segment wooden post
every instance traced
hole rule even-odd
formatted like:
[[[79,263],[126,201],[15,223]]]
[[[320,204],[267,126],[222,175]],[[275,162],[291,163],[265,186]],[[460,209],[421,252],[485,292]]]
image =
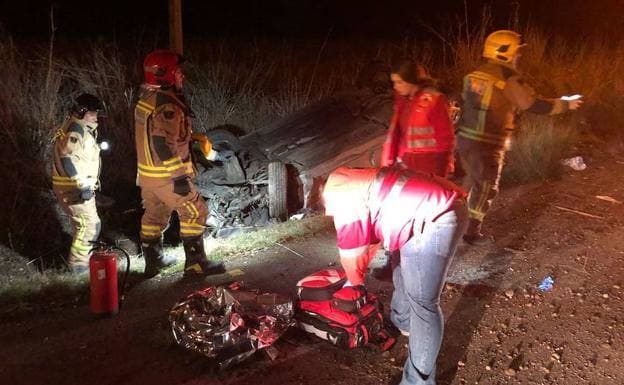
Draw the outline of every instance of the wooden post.
[[[182,55],[183,53],[183,42],[182,19],[182,15],[181,4],[182,0],[169,0],[169,31],[170,49]]]

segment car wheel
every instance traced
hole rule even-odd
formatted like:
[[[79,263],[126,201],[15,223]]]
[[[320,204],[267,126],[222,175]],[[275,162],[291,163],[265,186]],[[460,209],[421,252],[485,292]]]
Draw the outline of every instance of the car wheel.
[[[287,171],[286,166],[281,162],[275,161],[268,164],[268,190],[269,212],[270,217],[284,222],[287,218]]]
[[[235,152],[240,151],[241,145],[239,138],[231,132],[224,129],[215,129],[204,132],[205,134],[212,144],[216,151],[227,149],[225,150],[231,150]]]

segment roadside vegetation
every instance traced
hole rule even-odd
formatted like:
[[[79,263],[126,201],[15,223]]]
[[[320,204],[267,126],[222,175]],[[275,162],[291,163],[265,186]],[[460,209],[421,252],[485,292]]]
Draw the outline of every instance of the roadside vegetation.
[[[9,279],[0,280],[0,315],[22,310],[28,310],[32,306],[52,308],[60,304],[75,304],[88,301],[89,275],[75,276],[58,270],[50,269],[39,273],[30,270],[30,274],[21,274]],[[292,220],[280,223],[248,233],[241,234],[225,239],[208,239],[206,243],[206,250],[211,259],[220,260],[224,258],[250,253],[284,243],[290,240],[311,236],[319,232],[326,231],[331,225],[331,220],[327,217],[316,215],[299,220]],[[181,245],[176,247],[165,247],[165,253],[178,257],[178,263],[161,273],[160,277],[166,277],[183,271],[184,263],[184,253]],[[143,259],[136,256],[131,256],[129,286],[141,281],[144,265]],[[121,274],[127,266],[124,258],[119,258],[118,268]],[[22,266],[28,269],[25,261]]]
[[[0,242],[28,260],[40,259],[41,275],[32,277],[0,294],[10,299],[9,291],[22,292],[23,297],[64,286],[73,293],[84,292],[84,280],[77,282],[53,269],[61,266],[69,244],[68,223],[60,217],[51,189],[49,170],[51,144],[56,129],[62,122],[72,99],[82,92],[94,93],[105,102],[107,116],[101,120],[100,137],[110,141],[113,147],[103,158],[102,184],[104,193],[117,201],[106,215],[130,211],[139,212],[138,189],[134,186],[135,174],[133,107],[142,77],[141,68],[143,55],[157,47],[146,44],[139,49],[122,49],[110,42],[69,42],[51,38],[48,44],[38,45],[14,40],[4,34],[0,38],[0,59],[2,63],[0,97],[0,173],[3,195],[0,205]],[[479,63],[483,38],[493,29],[485,13],[483,24],[471,29],[460,23],[446,31],[432,31],[431,40],[375,41],[348,42],[330,39],[311,41],[231,41],[217,40],[186,43],[186,53],[190,60],[187,68],[188,92],[196,118],[196,130],[203,131],[222,125],[234,127],[241,133],[249,133],[320,99],[365,84],[373,66],[387,67],[395,57],[411,57],[423,62],[449,93],[460,93],[462,76]],[[523,57],[522,68],[538,93],[548,96],[579,93],[585,95],[586,103],[580,112],[560,117],[523,116],[504,178],[506,183],[520,183],[553,177],[561,172],[560,159],[574,154],[574,144],[588,136],[601,143],[612,140],[624,124],[623,99],[624,45],[601,37],[570,43],[530,28],[514,28],[521,31],[529,45]],[[240,236],[238,247],[228,240],[215,255],[238,253],[269,245],[256,244],[254,238],[262,239],[266,233]],[[276,233],[277,240],[292,237],[283,233],[291,225],[263,230]]]

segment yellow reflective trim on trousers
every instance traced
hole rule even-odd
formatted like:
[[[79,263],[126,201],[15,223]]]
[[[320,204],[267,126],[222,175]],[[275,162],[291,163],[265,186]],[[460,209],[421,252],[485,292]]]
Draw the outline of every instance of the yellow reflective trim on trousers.
[[[199,235],[203,234],[205,230],[205,226],[199,224],[187,222],[180,222],[180,233],[183,235]]]
[[[479,211],[471,209],[469,209],[469,217],[472,218],[476,219],[483,222],[485,215],[486,214]]]
[[[76,235],[70,249],[75,251],[79,254],[83,254],[89,251],[90,247],[89,243],[84,243],[84,238],[86,230],[85,225],[85,219],[84,215],[80,214],[78,216],[78,227]]]
[[[53,186],[65,186],[78,187],[78,183],[76,182],[63,182],[55,181],[53,180],[52,182]]]
[[[78,187],[78,183],[76,179],[70,177],[52,175],[52,181],[53,185],[62,186],[71,186]]]
[[[73,243],[71,247],[71,249],[76,251],[80,253],[88,253],[88,252],[91,248],[91,246],[89,245],[81,244],[83,245],[78,245],[74,243]]]
[[[189,201],[189,202],[184,203],[184,205],[189,212],[191,216],[191,219],[189,223],[194,223],[195,221],[199,216],[199,212],[193,203]]]
[[[149,236],[153,236],[160,235],[162,231],[161,227],[157,225],[141,224],[141,233],[144,235]]]
[[[204,225],[190,222],[183,221],[185,222],[180,222],[180,227],[183,228],[199,228],[204,229],[205,227]]]
[[[181,228],[180,233],[182,236],[198,236],[203,234],[205,230],[203,229],[182,229]]]
[[[477,202],[477,206],[473,208],[478,210],[483,213],[483,208],[485,205],[489,197],[489,191],[491,186],[491,182],[485,181],[481,184],[481,188],[482,194],[479,201]]]
[[[154,173],[142,171],[140,168],[138,171],[138,174],[143,176],[155,178],[171,178],[171,173]]]

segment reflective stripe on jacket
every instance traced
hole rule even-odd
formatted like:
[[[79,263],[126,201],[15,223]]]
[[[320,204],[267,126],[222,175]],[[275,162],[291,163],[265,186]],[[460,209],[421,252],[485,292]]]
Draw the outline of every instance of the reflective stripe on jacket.
[[[189,144],[191,139],[192,130],[190,118],[190,112],[182,99],[172,91],[157,90],[149,90],[145,89],[135,108],[135,139],[137,155],[137,181],[139,186],[151,185],[160,186],[170,183],[174,179],[186,176],[192,177],[194,172],[190,156]],[[167,159],[162,159],[155,146],[154,137],[164,138],[168,155]]]
[[[444,152],[454,150],[454,130],[450,119],[447,98],[438,91],[428,88],[421,91],[411,98],[396,96],[393,115],[382,151],[382,166],[390,165],[407,153]]]
[[[54,141],[53,150],[52,179],[53,190],[62,194],[73,194],[77,197],[82,187],[79,182],[89,181],[91,186],[97,187],[100,169],[100,149],[97,143],[97,127],[89,127],[81,120],[71,116],[57,131]]]
[[[525,83],[518,72],[513,68],[493,62],[487,62],[474,71],[464,77],[462,95],[463,103],[458,135],[465,138],[502,147],[506,147],[515,127],[515,116],[517,112],[526,110],[540,114],[555,114],[567,111],[567,103],[557,99],[545,99],[537,97],[535,91]]]

